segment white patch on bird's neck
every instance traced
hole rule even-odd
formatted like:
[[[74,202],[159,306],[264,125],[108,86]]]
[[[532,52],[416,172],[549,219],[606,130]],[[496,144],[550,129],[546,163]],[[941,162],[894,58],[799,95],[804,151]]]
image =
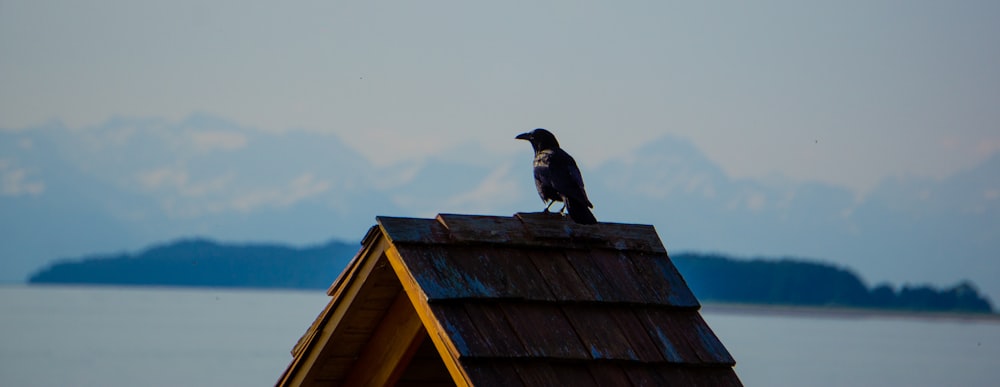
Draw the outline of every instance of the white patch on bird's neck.
[[[553,153],[553,150],[547,149],[546,150],[542,150],[536,153],[534,160],[533,167],[545,166],[549,166],[549,159]]]

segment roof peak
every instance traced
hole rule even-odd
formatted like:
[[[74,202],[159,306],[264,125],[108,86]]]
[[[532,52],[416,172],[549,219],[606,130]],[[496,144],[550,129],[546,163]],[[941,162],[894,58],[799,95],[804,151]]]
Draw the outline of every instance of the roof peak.
[[[586,385],[703,385],[740,386],[732,357],[698,312],[700,305],[665,252],[652,226],[608,223],[583,226],[553,214],[520,213],[510,217],[449,214],[439,214],[433,219],[378,217],[378,225],[369,230],[360,252],[330,289],[331,301],[296,346],[293,359],[278,385],[347,385],[363,379],[389,385],[417,380],[456,385],[553,385],[558,380],[573,380]]]
[[[559,214],[544,213],[517,213],[510,217],[482,215],[439,214],[433,219],[378,216],[377,221],[383,232],[395,243],[444,244],[466,243],[503,244],[530,247],[584,248],[608,248],[616,250],[644,251],[662,253],[667,252],[654,228],[650,225],[602,222],[594,225],[580,225]]]

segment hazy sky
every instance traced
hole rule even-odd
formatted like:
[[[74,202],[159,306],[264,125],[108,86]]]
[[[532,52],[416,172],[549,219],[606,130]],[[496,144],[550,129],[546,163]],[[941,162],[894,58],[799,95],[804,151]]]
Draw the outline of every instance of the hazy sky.
[[[594,165],[666,133],[688,137],[736,178],[780,175],[845,185],[862,194],[887,175],[914,174],[941,177],[976,164],[1000,149],[1000,7],[999,1],[678,2],[482,2],[448,1],[405,2],[343,1],[287,2],[257,1],[0,1],[0,6],[0,128],[18,129],[57,119],[73,127],[91,126],[115,116],[153,116],[177,120],[194,112],[207,112],[267,130],[298,128],[336,133],[371,158],[384,163],[428,155],[459,144],[478,143],[501,151],[525,146],[512,140],[515,134],[534,127],[550,127],[584,165]]]

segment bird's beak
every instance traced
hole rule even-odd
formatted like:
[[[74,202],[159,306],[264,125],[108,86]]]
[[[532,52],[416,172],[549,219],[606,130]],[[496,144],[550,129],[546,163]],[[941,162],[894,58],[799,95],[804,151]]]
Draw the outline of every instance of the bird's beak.
[[[529,132],[527,133],[523,133],[516,136],[515,139],[526,140],[530,141],[531,135],[531,133]]]

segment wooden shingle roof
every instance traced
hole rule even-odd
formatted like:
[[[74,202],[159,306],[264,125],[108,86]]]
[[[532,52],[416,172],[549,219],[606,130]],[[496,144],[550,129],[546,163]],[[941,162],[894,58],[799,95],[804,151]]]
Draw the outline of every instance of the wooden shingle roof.
[[[441,214],[435,219],[381,217],[365,238],[362,249],[329,290],[332,300],[292,351],[294,358],[278,385],[410,385],[543,386],[573,383],[573,387],[584,386],[674,385],[741,386],[733,369],[735,361],[699,314],[699,304],[669,258],[653,226],[605,223],[585,227],[551,214],[516,214],[513,218]]]

